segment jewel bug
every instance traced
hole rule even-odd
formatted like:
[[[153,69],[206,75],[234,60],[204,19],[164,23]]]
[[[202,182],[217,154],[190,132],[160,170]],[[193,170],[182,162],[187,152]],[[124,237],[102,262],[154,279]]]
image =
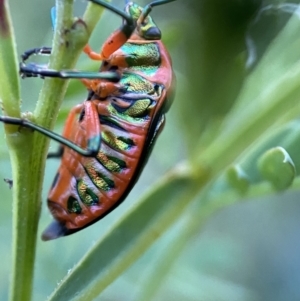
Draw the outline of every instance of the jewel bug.
[[[55,154],[49,154],[48,157],[61,157],[61,163],[48,196],[48,208],[55,219],[44,232],[42,236],[42,240],[49,240],[74,233],[92,224],[105,216],[120,204],[126,197],[136,182],[150,154],[157,136],[163,128],[165,121],[165,115],[172,102],[175,78],[170,57],[167,50],[161,40],[161,32],[149,14],[153,7],[171,2],[176,0],[158,0],[150,3],[143,8],[135,3],[126,1],[125,11],[120,10],[108,3],[101,0],[88,0],[102,6],[122,17],[124,21],[121,27],[117,30],[104,42],[100,53],[94,52],[87,44],[83,51],[93,60],[103,61],[98,72],[90,73],[75,71],[58,71],[41,68],[37,65],[24,63],[33,54],[51,54],[51,48],[47,47],[33,49],[24,53],[20,71],[26,78],[34,76],[66,78],[79,78],[89,90],[88,98],[81,104],[74,107],[68,115],[62,136],[56,134],[26,120],[1,116],[0,121],[31,128],[61,143],[60,151]]]

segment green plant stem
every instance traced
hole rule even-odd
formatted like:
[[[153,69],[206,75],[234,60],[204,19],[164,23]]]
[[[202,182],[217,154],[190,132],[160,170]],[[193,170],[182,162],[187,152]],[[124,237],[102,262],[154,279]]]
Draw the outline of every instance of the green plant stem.
[[[40,209],[40,193],[35,185],[36,181],[36,172],[32,165],[33,161],[31,155],[33,144],[32,134],[26,130],[27,133],[17,134],[12,137],[7,137],[7,141],[10,148],[10,154],[12,165],[13,181],[13,250],[12,254],[13,260],[13,265],[12,278],[10,290],[10,300],[15,301],[23,300],[26,301],[31,299],[31,295],[33,279],[33,272],[35,253],[36,237],[38,221]],[[31,177],[26,173],[30,171]],[[23,156],[24,160],[20,160]]]
[[[5,126],[12,164],[13,180],[13,266],[10,296],[10,301],[27,301],[31,300],[33,281],[36,241],[40,208],[41,193],[46,156],[49,140],[40,134],[14,126]],[[83,46],[87,43],[90,33],[82,20],[74,20],[72,15],[73,7],[73,0],[56,0],[57,15],[56,30],[53,46],[53,50],[50,62],[50,68],[59,70],[73,68]],[[20,99],[16,52],[13,33],[8,10],[6,2],[0,1],[2,15],[1,15],[0,64],[1,97],[5,113],[9,116],[20,117]],[[44,127],[52,129],[56,119],[60,105],[66,90],[68,81],[57,79],[46,79],[33,115],[22,116]],[[98,18],[103,10],[97,7]]]
[[[17,57],[14,36],[10,14],[8,4],[6,1],[2,0],[0,2],[0,98],[2,103],[2,107],[6,114],[10,116],[16,117],[20,117],[20,85],[18,72]],[[14,131],[16,127],[9,127],[6,129]]]
[[[30,177],[24,175],[24,171],[29,171],[31,168],[31,160],[23,160],[31,153],[32,147],[32,134],[27,131],[23,131],[19,134],[18,127],[12,126],[5,126],[7,142],[11,150],[10,155],[12,164],[13,182],[13,262],[12,284],[10,296],[11,300],[30,300],[32,284],[32,272],[33,268],[34,252],[30,248],[22,247],[28,245],[35,245],[35,236],[27,233],[36,233],[37,227],[37,219],[39,212],[39,206],[35,206],[31,208],[31,201],[35,192],[32,188],[32,182]],[[8,6],[6,2],[0,2],[1,10],[0,49],[0,79],[1,85],[0,96],[2,101],[3,111],[10,116],[16,117],[20,117],[20,86],[17,65],[17,58],[13,30]],[[24,230],[21,236],[16,234],[21,227]],[[22,260],[26,257],[26,261]]]
[[[36,243],[39,215],[40,215],[41,195],[45,162],[48,143],[47,139],[39,134],[26,130],[22,130],[21,133],[17,133],[18,138],[14,137],[8,141],[10,146],[14,181],[13,239],[13,267],[10,297],[10,301],[27,301],[31,300],[33,280]],[[53,126],[55,115],[65,91],[67,82],[50,79],[45,81],[34,115],[32,120],[45,127]],[[72,7],[73,1],[65,1],[64,5],[60,5],[60,1],[58,1],[59,10],[58,17],[58,28],[65,26],[65,28],[70,28],[72,24]],[[72,63],[66,59],[67,48],[63,42],[59,48],[55,42],[53,49],[54,54],[64,48],[64,54],[57,58],[53,64],[52,68],[58,67],[64,62],[66,67]],[[65,41],[67,37],[56,36],[56,40]],[[71,59],[75,60],[74,55]]]
[[[43,177],[47,150],[50,140],[40,134],[25,130],[20,133],[18,131],[7,140],[10,146],[14,180],[14,192],[13,265],[12,282],[10,296],[10,301],[27,301],[31,300],[34,266],[36,242]],[[83,47],[88,41],[91,30],[88,33],[86,24],[80,20],[74,20],[72,15],[73,7],[73,0],[56,0],[57,16],[56,29],[53,46],[53,50],[50,61],[50,68],[58,70],[73,68],[80,54]],[[56,120],[59,108],[67,87],[68,81],[57,79],[46,79],[43,86],[32,120],[36,123],[46,128],[52,129]],[[103,9],[97,7],[98,17],[99,18]]]

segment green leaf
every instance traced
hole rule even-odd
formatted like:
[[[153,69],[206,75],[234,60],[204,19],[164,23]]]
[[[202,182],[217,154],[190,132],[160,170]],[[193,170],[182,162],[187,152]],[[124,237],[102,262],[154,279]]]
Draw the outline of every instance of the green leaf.
[[[194,187],[194,183],[188,175],[188,170],[180,168],[163,178],[143,199],[106,233],[106,234],[86,255],[73,269],[60,284],[56,291],[51,295],[49,301],[71,300],[84,301],[92,300],[114,280],[155,241],[156,241],[169,225],[175,221],[181,214],[184,208],[189,204],[192,199]]]

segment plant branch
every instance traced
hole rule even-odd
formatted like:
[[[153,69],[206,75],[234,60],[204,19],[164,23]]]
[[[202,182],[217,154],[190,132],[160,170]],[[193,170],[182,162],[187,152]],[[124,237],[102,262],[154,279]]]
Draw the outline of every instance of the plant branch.
[[[12,164],[13,178],[13,266],[10,296],[10,301],[27,301],[31,300],[33,281],[36,241],[40,208],[40,204],[44,170],[46,157],[49,141],[43,135],[16,126],[8,125],[5,126]],[[13,33],[7,4],[4,0],[0,0],[0,74],[1,88],[0,95],[5,113],[9,116],[26,118],[46,128],[53,129],[59,108],[67,87],[68,81],[59,79],[45,79],[44,83],[34,114],[21,115],[20,108],[19,82],[16,52]],[[56,0],[56,7],[57,11],[56,30],[53,45],[53,50],[50,60],[50,68],[58,70],[73,68],[83,47],[87,43],[90,34],[85,23],[78,19],[74,21],[73,14],[73,0]],[[98,12],[102,10],[97,8]]]

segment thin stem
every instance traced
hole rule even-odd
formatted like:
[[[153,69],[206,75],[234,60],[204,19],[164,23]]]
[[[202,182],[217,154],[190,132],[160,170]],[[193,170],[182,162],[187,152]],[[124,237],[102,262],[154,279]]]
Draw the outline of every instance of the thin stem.
[[[12,164],[13,177],[13,267],[10,294],[10,301],[27,301],[31,300],[33,281],[36,242],[43,177],[48,141],[44,136],[26,129],[11,125],[5,126]],[[14,38],[7,4],[4,0],[0,0],[0,72],[1,88],[0,95],[5,113],[12,117],[20,117],[20,99],[18,70]],[[72,14],[73,8],[73,0],[57,0],[57,9],[58,13],[57,26],[53,48],[53,53],[50,65],[53,69],[68,68],[72,68],[82,48],[88,40],[88,36],[85,24],[81,21],[74,22]],[[47,128],[52,128],[58,112],[59,106],[66,89],[67,81],[56,79],[46,79],[33,116],[24,116]]]
[[[40,135],[24,129],[20,133],[18,127],[13,127],[17,130],[17,134],[7,138],[9,144],[12,162],[14,185],[13,236],[13,266],[10,296],[10,301],[27,301],[31,300],[33,281],[36,243],[39,215],[40,215],[40,205],[43,176],[47,146],[47,140]],[[44,125],[49,127],[49,121],[53,120],[53,112],[58,110],[59,100],[65,91],[62,87],[64,83],[54,82],[54,80],[46,80],[40,99],[38,101],[34,119]],[[72,5],[73,1],[65,1],[65,5],[61,5],[60,17],[66,22],[65,26],[71,27],[72,17]],[[59,61],[55,64],[58,68]],[[62,57],[60,63],[62,65]]]
[[[40,204],[44,170],[49,139],[39,133],[16,126],[8,125],[7,130],[7,139],[10,149],[13,173],[13,193],[14,203],[13,216],[13,266],[10,296],[10,301],[27,301],[31,300],[33,281],[36,243],[38,223],[40,211]],[[73,0],[56,0],[57,17],[56,28],[49,68],[57,70],[73,68],[78,57],[83,47],[87,42],[90,34],[85,23],[81,20],[73,20]],[[59,108],[67,88],[68,80],[50,78],[45,80],[33,115],[22,116],[47,129],[52,129],[56,120]],[[19,102],[15,105],[9,101],[4,107],[5,111],[10,116],[19,117],[20,113],[18,112]],[[14,87],[9,86],[10,92],[17,94],[12,96],[8,93],[7,99],[18,99],[18,85]],[[18,83],[17,65],[15,57],[15,78]],[[5,73],[0,66],[0,72]]]
[[[6,114],[15,117],[20,117],[20,85],[18,73],[17,58],[14,36],[8,4],[5,0],[0,0],[0,76],[0,96],[2,103],[3,108]],[[15,127],[8,127],[8,129],[15,129]]]
[[[17,126],[5,126],[7,142],[11,150],[10,154],[14,181],[13,186],[13,265],[12,282],[10,297],[11,300],[30,300],[32,285],[32,279],[33,263],[34,251],[32,256],[29,249],[22,247],[22,239],[31,244],[35,245],[35,239],[27,235],[30,232],[36,232],[36,223],[34,223],[34,217],[39,209],[37,206],[33,210],[29,210],[27,199],[30,199],[31,187],[30,177],[25,177],[22,171],[30,170],[30,161],[20,159],[26,158],[31,151],[32,141],[31,136],[28,132],[19,133]],[[13,30],[8,5],[4,0],[0,0],[0,84],[1,82],[0,96],[4,113],[16,117],[20,117],[20,87],[17,64],[17,58]],[[18,228],[26,229],[24,236],[18,236]],[[19,219],[20,216],[26,216],[27,220]],[[24,253],[19,258],[19,252]],[[24,256],[27,260],[23,261]]]
[[[36,237],[38,221],[40,209],[40,203],[37,197],[38,193],[34,180],[35,170],[32,166],[35,162],[30,155],[32,152],[33,141],[32,133],[25,131],[27,133],[20,133],[11,137],[7,136],[7,141],[10,148],[10,155],[12,164],[13,178],[13,250],[12,254],[13,260],[13,265],[12,278],[10,290],[10,300],[15,301],[26,301],[31,299],[31,295],[33,283],[33,272],[35,253]],[[30,171],[31,176],[27,175],[28,171]],[[19,159],[24,157],[24,160]]]

